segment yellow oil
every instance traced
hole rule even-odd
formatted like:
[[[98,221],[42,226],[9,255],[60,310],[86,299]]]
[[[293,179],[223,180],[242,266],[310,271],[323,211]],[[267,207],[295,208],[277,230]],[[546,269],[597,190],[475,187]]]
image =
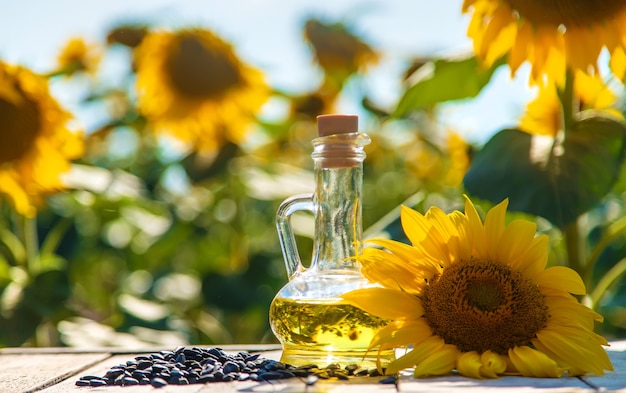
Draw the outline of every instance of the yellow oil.
[[[378,330],[386,325],[388,321],[372,315],[360,309],[349,304],[336,301],[311,301],[301,302],[288,299],[275,298],[270,308],[270,321],[273,332],[283,345],[282,362],[298,366],[302,365],[313,364],[324,367],[332,363],[337,363],[343,366],[350,364],[357,364],[363,368],[371,368],[376,367],[376,360],[379,354],[377,349],[368,352],[369,343]],[[395,353],[393,349],[380,352],[381,365],[385,367],[389,362],[395,359]]]

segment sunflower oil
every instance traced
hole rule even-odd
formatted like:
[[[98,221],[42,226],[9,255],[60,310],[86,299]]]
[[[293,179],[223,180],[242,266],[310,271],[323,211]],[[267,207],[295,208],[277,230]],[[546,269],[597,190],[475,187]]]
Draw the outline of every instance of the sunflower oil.
[[[306,365],[315,364],[320,368],[336,363],[340,365],[356,364],[363,368],[376,367],[379,353],[377,348],[372,351],[368,351],[372,337],[388,322],[340,300],[344,294],[357,289],[365,289],[373,285],[363,274],[358,259],[363,246],[361,221],[364,148],[370,141],[368,135],[358,132],[358,117],[354,115],[339,115],[318,115],[318,138],[313,139],[313,153],[315,188],[313,193],[296,195],[288,198],[279,206],[276,218],[277,229],[289,279],[288,283],[280,289],[270,307],[269,317],[273,332],[283,346],[282,362],[294,365]],[[314,214],[313,254],[309,268],[305,267],[301,262],[290,217],[297,211],[306,211]],[[384,366],[394,359],[394,350],[380,353],[381,366]]]
[[[317,301],[308,300],[303,301],[281,298],[275,298],[270,308],[270,319],[273,332],[283,344],[282,362],[294,365],[316,364],[321,368],[333,363],[337,363],[344,367],[349,364],[357,364],[362,368],[375,368],[378,354],[378,349],[368,350],[369,344],[376,332],[389,322],[344,302],[323,300]],[[394,349],[380,352],[381,365],[385,367],[394,357]]]

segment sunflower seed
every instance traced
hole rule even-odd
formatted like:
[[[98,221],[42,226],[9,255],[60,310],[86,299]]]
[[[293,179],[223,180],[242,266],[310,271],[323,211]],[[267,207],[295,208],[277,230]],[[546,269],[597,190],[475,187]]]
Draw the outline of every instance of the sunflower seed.
[[[382,374],[375,369],[368,370],[360,368],[358,364],[349,364],[342,369],[339,364],[330,364],[323,369],[314,364],[294,366],[274,360],[264,358],[258,353],[239,352],[231,356],[219,348],[179,347],[172,351],[165,350],[150,354],[139,355],[121,364],[111,367],[103,376],[85,375],[75,382],[76,386],[95,386],[116,385],[120,386],[145,385],[149,384],[156,388],[164,387],[169,384],[176,385],[250,380],[255,381],[269,381],[281,379],[302,378],[306,385],[314,385],[319,378],[347,380],[351,377],[368,376],[384,376],[384,370]]]

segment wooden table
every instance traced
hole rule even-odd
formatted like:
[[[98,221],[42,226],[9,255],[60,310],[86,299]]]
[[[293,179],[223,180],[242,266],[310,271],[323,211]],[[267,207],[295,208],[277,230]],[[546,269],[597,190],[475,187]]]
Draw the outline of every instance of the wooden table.
[[[558,393],[608,391],[626,393],[626,341],[612,342],[608,352],[616,370],[603,376],[587,376],[582,378],[541,379],[517,377],[505,377],[494,380],[475,380],[456,375],[425,379],[414,379],[408,371],[402,374],[397,385],[379,383],[375,377],[355,378],[348,381],[319,381],[310,387],[298,378],[261,383],[252,381],[207,383],[178,386],[169,385],[158,389],[148,386],[137,386],[77,387],[74,382],[84,375],[102,375],[113,366],[133,359],[139,354],[153,353],[166,348],[133,350],[108,348],[102,349],[44,348],[10,348],[0,349],[0,393],[24,393],[28,392],[63,393],[119,392],[124,393],[155,392],[189,393],[270,392],[293,393],[297,392],[322,393],[427,392],[476,392],[487,393],[491,392],[538,393],[549,392]],[[264,357],[276,360],[280,359],[280,347],[256,345],[234,346],[220,346],[225,350],[235,352],[242,350],[261,353]]]

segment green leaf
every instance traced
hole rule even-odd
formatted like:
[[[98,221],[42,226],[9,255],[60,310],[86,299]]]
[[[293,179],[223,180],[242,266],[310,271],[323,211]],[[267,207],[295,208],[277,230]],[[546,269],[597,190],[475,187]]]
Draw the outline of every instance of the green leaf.
[[[447,101],[476,97],[489,82],[495,70],[504,64],[504,59],[499,60],[488,69],[481,66],[474,57],[457,60],[441,59],[434,61],[434,69],[431,74],[416,83],[405,91],[398,104],[393,114],[394,117],[403,117],[412,111],[424,109],[430,106]]]
[[[66,308],[65,303],[71,294],[70,282],[66,272],[58,270],[48,270],[33,277],[32,281],[22,288],[21,293],[15,305],[11,310],[4,310],[0,317],[0,344],[12,346],[18,346],[34,336],[38,326],[43,322],[50,319],[57,313]]]
[[[24,246],[20,239],[11,231],[5,228],[0,228],[0,247],[6,247],[6,249],[10,254],[10,256],[15,263],[23,263],[26,259],[26,251]]]
[[[199,154],[194,152],[182,160],[181,163],[190,179],[196,183],[204,181],[227,171],[228,165],[240,152],[240,147],[233,143],[226,143],[219,151],[213,161],[208,162]]]
[[[493,136],[475,156],[470,169],[463,180],[468,194],[497,203],[509,197],[509,210],[523,212],[543,217],[559,227],[563,228],[600,203],[613,186],[619,176],[624,157],[626,137],[626,125],[615,120],[601,117],[592,117],[574,123],[563,142],[550,137],[533,135],[514,129],[505,129]]]

